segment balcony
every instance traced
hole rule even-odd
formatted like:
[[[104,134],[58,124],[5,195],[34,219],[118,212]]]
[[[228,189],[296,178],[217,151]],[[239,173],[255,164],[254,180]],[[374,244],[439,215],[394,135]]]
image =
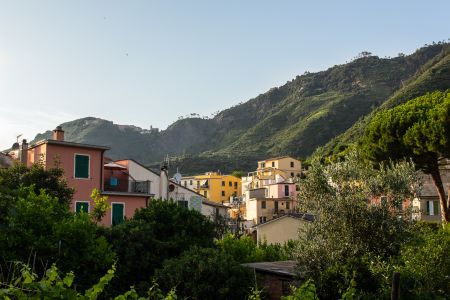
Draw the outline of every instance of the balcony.
[[[127,180],[119,179],[112,177],[110,178],[105,178],[104,191],[109,192],[131,193],[138,194],[150,194],[150,181],[143,181]]]

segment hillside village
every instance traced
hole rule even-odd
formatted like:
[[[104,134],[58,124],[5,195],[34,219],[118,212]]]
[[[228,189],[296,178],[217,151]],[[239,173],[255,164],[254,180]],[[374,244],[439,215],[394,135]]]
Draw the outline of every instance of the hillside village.
[[[215,114],[213,118],[181,118],[164,130],[117,124],[103,119],[89,117],[63,123],[31,140],[12,140],[10,149],[0,152],[0,298],[11,299],[131,299],[284,299],[448,299],[450,268],[450,141],[450,47],[446,41],[420,48],[414,54],[382,59],[365,52],[350,62],[315,73],[307,73],[250,100]]]
[[[159,173],[132,159],[123,159],[113,160],[105,156],[106,147],[65,141],[63,128],[59,125],[53,132],[53,138],[39,141],[29,145],[26,140],[14,144],[8,153],[2,153],[2,167],[12,166],[16,161],[26,165],[41,164],[46,168],[58,167],[63,169],[68,185],[75,190],[70,208],[74,213],[89,212],[95,204],[90,196],[94,189],[99,190],[103,196],[107,196],[110,208],[100,223],[106,226],[113,226],[121,223],[126,219],[131,219],[137,209],[148,206],[149,201],[156,199],[172,201],[185,208],[196,210],[211,219],[224,218],[231,231],[255,235],[256,240],[271,243],[283,243],[296,238],[298,228],[302,222],[311,222],[315,217],[297,208],[298,181],[304,175],[301,161],[288,156],[270,158],[257,162],[256,170],[240,177],[223,174],[218,171],[212,171],[194,176],[182,177],[180,173],[172,173],[167,164],[162,165]],[[433,222],[442,222],[437,193],[429,176],[422,174],[424,189],[412,202],[407,199],[402,203],[402,210],[410,212],[412,219]],[[446,192],[450,187],[450,168],[443,168],[441,172]],[[371,203],[379,205],[387,201],[386,195],[375,199],[371,199]],[[287,225],[285,218],[291,219]],[[269,230],[270,234],[264,231]]]

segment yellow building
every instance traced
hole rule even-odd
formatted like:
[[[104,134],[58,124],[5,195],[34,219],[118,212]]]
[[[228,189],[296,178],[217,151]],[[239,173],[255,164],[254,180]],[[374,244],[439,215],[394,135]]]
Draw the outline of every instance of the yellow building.
[[[203,175],[199,175],[186,177],[182,177],[181,181],[181,185],[193,190],[210,200],[220,203],[229,202],[231,197],[237,197],[241,196],[241,179],[230,175],[223,175],[217,172],[208,172]]]
[[[267,159],[262,161],[258,161],[258,166],[257,171],[264,171],[272,169],[275,169],[280,172],[282,176],[286,179],[291,178],[300,177],[301,169],[301,162],[289,156],[283,156]]]

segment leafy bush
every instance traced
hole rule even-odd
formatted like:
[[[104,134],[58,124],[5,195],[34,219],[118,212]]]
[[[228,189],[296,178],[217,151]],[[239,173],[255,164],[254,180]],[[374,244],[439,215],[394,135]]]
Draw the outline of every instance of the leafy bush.
[[[217,249],[209,249],[194,247],[183,253],[180,257],[168,260],[164,262],[162,269],[157,270],[155,277],[157,281],[161,286],[166,291],[175,286],[179,295],[185,297],[196,299],[245,299],[251,285],[253,276],[249,269],[242,266],[232,255]]]
[[[417,235],[417,238],[403,248],[401,252],[401,261],[403,265],[400,269],[402,286],[401,290],[405,297],[409,299],[443,299],[450,295],[450,225],[447,224],[445,227],[438,230],[424,229]]]
[[[193,246],[210,247],[214,245],[213,239],[215,234],[214,224],[198,212],[186,209],[168,201],[151,200],[148,207],[137,210],[133,218],[111,228],[104,229],[104,234],[112,245],[114,250],[117,254],[118,260],[117,272],[118,276],[113,281],[113,293],[122,292],[127,290],[131,285],[135,285],[138,291],[146,291],[150,286],[150,279],[153,275],[156,268],[160,267],[165,259],[177,257],[184,251]]]

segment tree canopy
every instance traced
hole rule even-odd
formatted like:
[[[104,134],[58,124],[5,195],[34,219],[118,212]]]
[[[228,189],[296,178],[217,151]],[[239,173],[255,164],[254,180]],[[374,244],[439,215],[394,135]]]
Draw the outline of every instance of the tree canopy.
[[[443,92],[438,91],[418,97],[403,104],[377,114],[367,128],[360,144],[364,156],[373,161],[402,160],[411,157],[418,168],[431,175],[436,186],[440,198],[442,219],[449,223],[450,217],[449,206],[445,194],[439,169],[445,159],[450,159],[450,90]]]

